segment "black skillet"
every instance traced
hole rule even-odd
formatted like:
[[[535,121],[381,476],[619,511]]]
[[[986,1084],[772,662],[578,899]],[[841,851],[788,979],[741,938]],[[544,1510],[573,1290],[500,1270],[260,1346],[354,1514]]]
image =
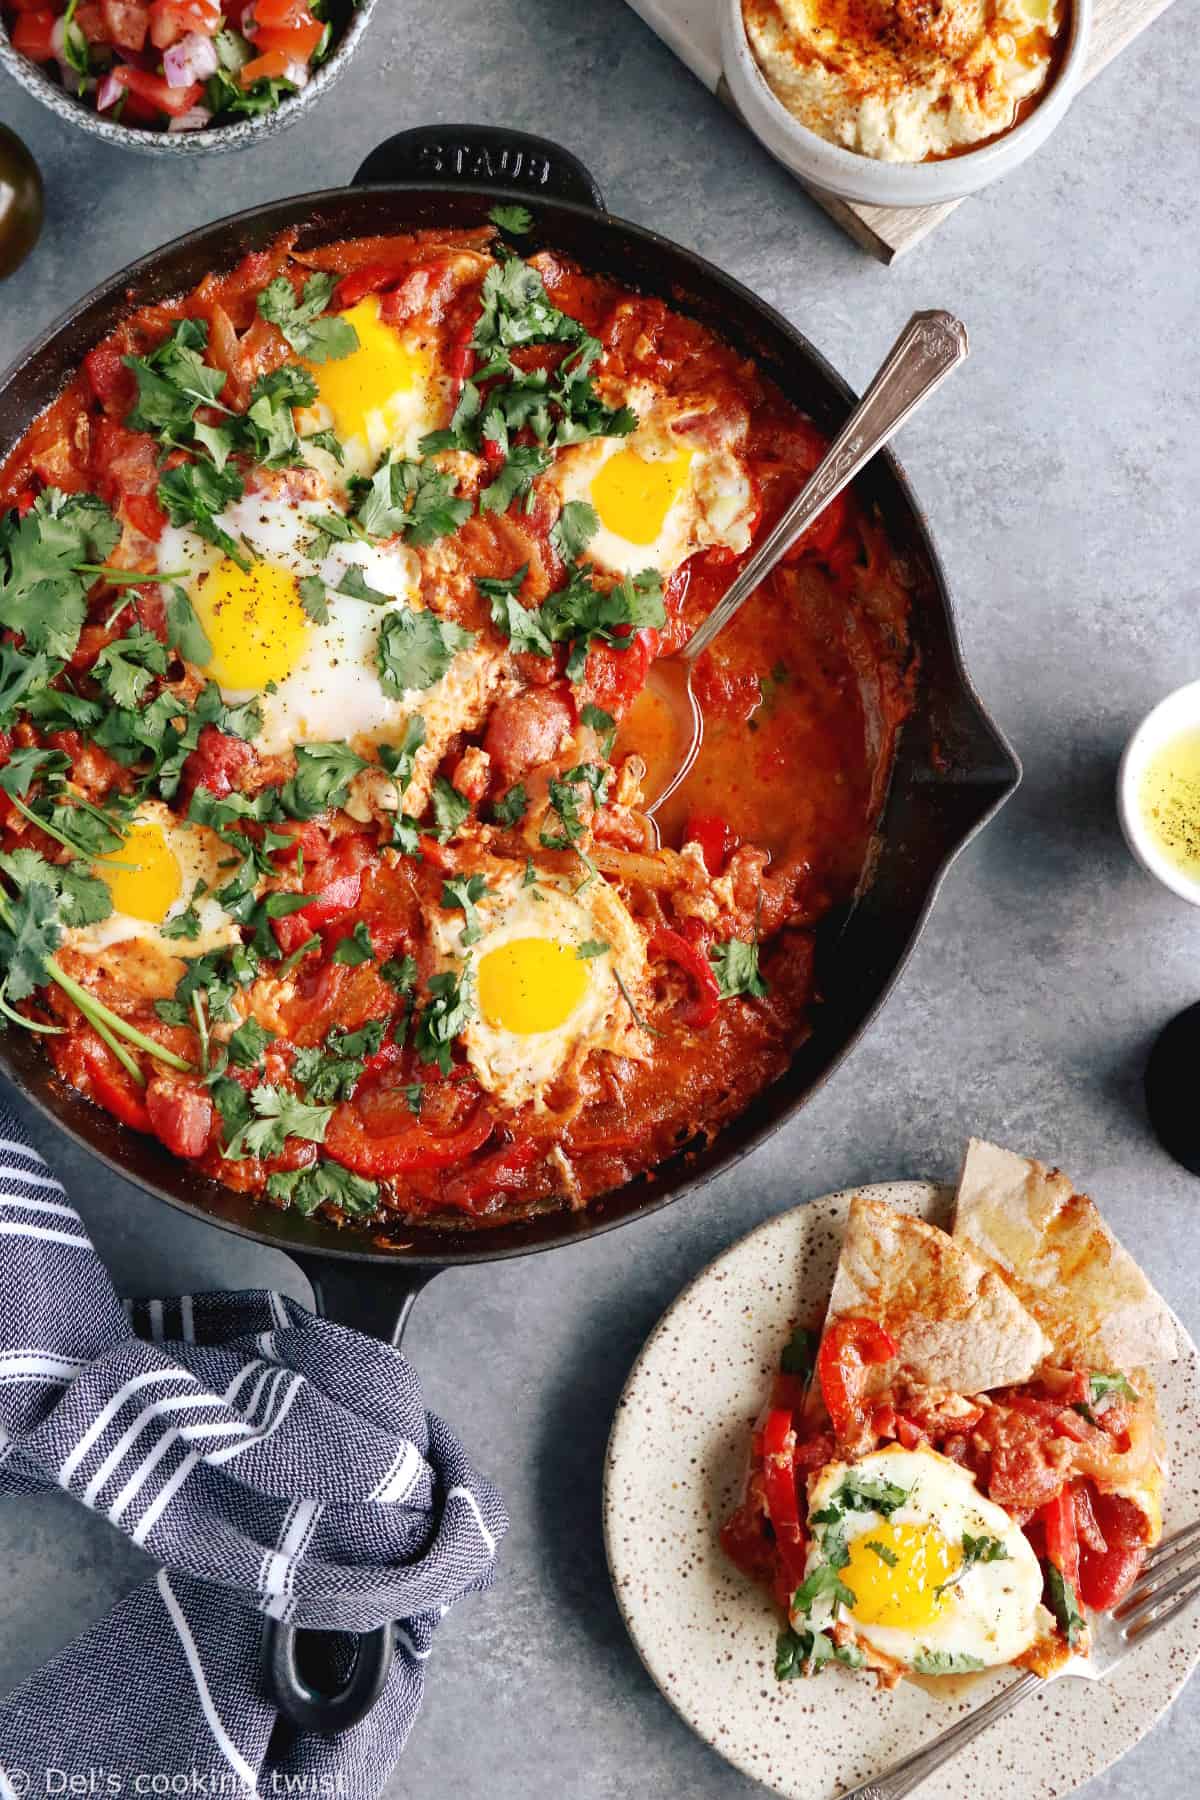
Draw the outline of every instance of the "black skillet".
[[[0,1069],[44,1117],[111,1168],[166,1203],[291,1256],[309,1278],[321,1313],[397,1343],[419,1289],[441,1268],[505,1258],[577,1242],[665,1206],[728,1168],[792,1117],[856,1042],[902,971],[951,860],[1018,785],[1021,765],[978,699],[963,666],[944,576],[927,523],[891,451],[878,456],[856,484],[858,493],[876,506],[893,545],[907,560],[914,586],[913,631],[919,661],[916,708],[901,737],[880,833],[873,883],[846,917],[830,921],[818,946],[818,969],[825,998],[815,1030],[785,1075],[707,1148],[687,1148],[666,1166],[594,1201],[584,1213],[557,1212],[483,1231],[414,1225],[384,1250],[327,1222],[278,1211],[200,1178],[153,1139],[134,1134],[57,1080],[33,1037],[12,1030],[0,1038]],[[400,132],[367,157],[351,186],[271,203],[187,234],[105,282],[53,324],[0,381],[0,445],[13,444],[94,346],[132,306],[190,291],[208,271],[226,269],[286,228],[301,227],[300,247],[348,237],[434,226],[480,225],[498,200],[522,201],[534,215],[530,247],[546,244],[700,319],[757,362],[822,429],[832,433],[851,409],[852,391],[807,340],[777,313],[712,265],[651,231],[609,216],[595,181],[576,158],[545,139],[489,127],[443,126]],[[284,1716],[302,1728],[341,1730],[363,1715],[386,1679],[391,1628],[366,1640],[346,1688],[337,1697],[313,1693],[296,1667],[294,1633],[269,1630],[266,1654]]]

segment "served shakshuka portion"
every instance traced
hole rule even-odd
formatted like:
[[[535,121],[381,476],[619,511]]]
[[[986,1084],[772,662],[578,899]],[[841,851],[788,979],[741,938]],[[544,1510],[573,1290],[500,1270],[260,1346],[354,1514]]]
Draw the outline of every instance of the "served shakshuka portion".
[[[849,494],[837,500],[703,659],[696,681],[707,724],[702,758],[663,816],[661,848],[639,802],[663,729],[643,691],[652,659],[681,646],[823,454],[823,438],[747,360],[684,314],[544,251],[520,255],[529,215],[507,206],[485,228],[300,246],[295,232],[175,301],[142,306],[88,354],[74,380],[0,465],[0,1012],[40,1035],[61,1079],[213,1180],[287,1207],[365,1223],[379,1236],[405,1218],[480,1223],[587,1200],[712,1134],[783,1071],[812,1019],[814,930],[859,884],[911,690],[907,588],[879,525]]]
[[[830,1664],[870,1672],[883,1687],[909,1676],[961,1675],[1012,1663],[1046,1676],[1089,1654],[1091,1614],[1111,1611],[1128,1594],[1161,1535],[1165,1456],[1154,1386],[1153,1366],[1178,1358],[1178,1338],[1170,1311],[1087,1197],[1061,1172],[977,1139],[968,1145],[950,1232],[861,1194],[852,1200],[823,1329],[793,1333],[753,1438],[744,1495],[720,1534],[725,1552],[740,1569],[769,1588],[787,1620],[776,1642],[779,1680],[814,1674]]]

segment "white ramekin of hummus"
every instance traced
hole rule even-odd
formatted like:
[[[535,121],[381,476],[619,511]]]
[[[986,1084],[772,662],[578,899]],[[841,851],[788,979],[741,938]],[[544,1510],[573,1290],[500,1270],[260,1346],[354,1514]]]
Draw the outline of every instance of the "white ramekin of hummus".
[[[734,104],[770,151],[802,178],[841,198],[882,205],[921,206],[957,199],[1008,173],[1044,142],[1064,115],[1081,77],[1093,0],[723,0],[722,45],[725,78]]]

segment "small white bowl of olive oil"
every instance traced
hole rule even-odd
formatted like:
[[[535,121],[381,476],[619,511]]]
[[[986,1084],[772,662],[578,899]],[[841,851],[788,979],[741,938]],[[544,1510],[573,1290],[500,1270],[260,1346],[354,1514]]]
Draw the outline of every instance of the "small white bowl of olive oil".
[[[1172,692],[1147,715],[1128,742],[1121,761],[1117,784],[1118,815],[1129,848],[1142,866],[1182,899],[1200,906],[1200,680]]]

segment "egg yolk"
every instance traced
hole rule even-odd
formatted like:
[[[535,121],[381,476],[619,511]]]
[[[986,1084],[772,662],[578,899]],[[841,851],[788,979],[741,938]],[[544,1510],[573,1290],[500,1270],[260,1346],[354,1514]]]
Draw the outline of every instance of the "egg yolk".
[[[194,583],[192,594],[195,609],[212,647],[212,655],[204,667],[222,689],[233,691],[258,690],[271,681],[281,681],[294,669],[308,641],[309,625],[293,574],[257,560],[245,572],[228,556]]]
[[[952,1579],[962,1562],[960,1546],[950,1544],[932,1525],[900,1524],[885,1520],[849,1543],[849,1562],[839,1572],[840,1578],[857,1598],[850,1615],[861,1624],[918,1629],[931,1625],[949,1598],[949,1590],[939,1593],[938,1588]]]
[[[646,459],[627,447],[611,456],[598,471],[590,486],[591,499],[603,525],[614,534],[631,543],[647,546],[658,537],[670,508],[686,481],[692,458],[691,453],[683,449],[670,458]]]
[[[477,994],[480,1010],[488,1023],[515,1034],[524,1035],[552,1030],[563,1024],[583,999],[590,980],[587,963],[579,959],[574,946],[535,936],[511,940],[482,956],[478,969]]]
[[[317,364],[305,363],[317,384],[318,398],[332,413],[334,433],[343,440],[371,441],[370,415],[381,414],[387,427],[390,399],[427,382],[431,370],[428,356],[407,346],[395,329],[380,320],[379,296],[368,296],[340,316],[355,329],[359,347],[347,356]]]
[[[113,853],[113,862],[98,861],[93,869],[109,889],[114,911],[156,925],[161,924],[182,893],[182,877],[178,861],[168,845],[162,826],[152,822],[134,821],[121,848]]]

